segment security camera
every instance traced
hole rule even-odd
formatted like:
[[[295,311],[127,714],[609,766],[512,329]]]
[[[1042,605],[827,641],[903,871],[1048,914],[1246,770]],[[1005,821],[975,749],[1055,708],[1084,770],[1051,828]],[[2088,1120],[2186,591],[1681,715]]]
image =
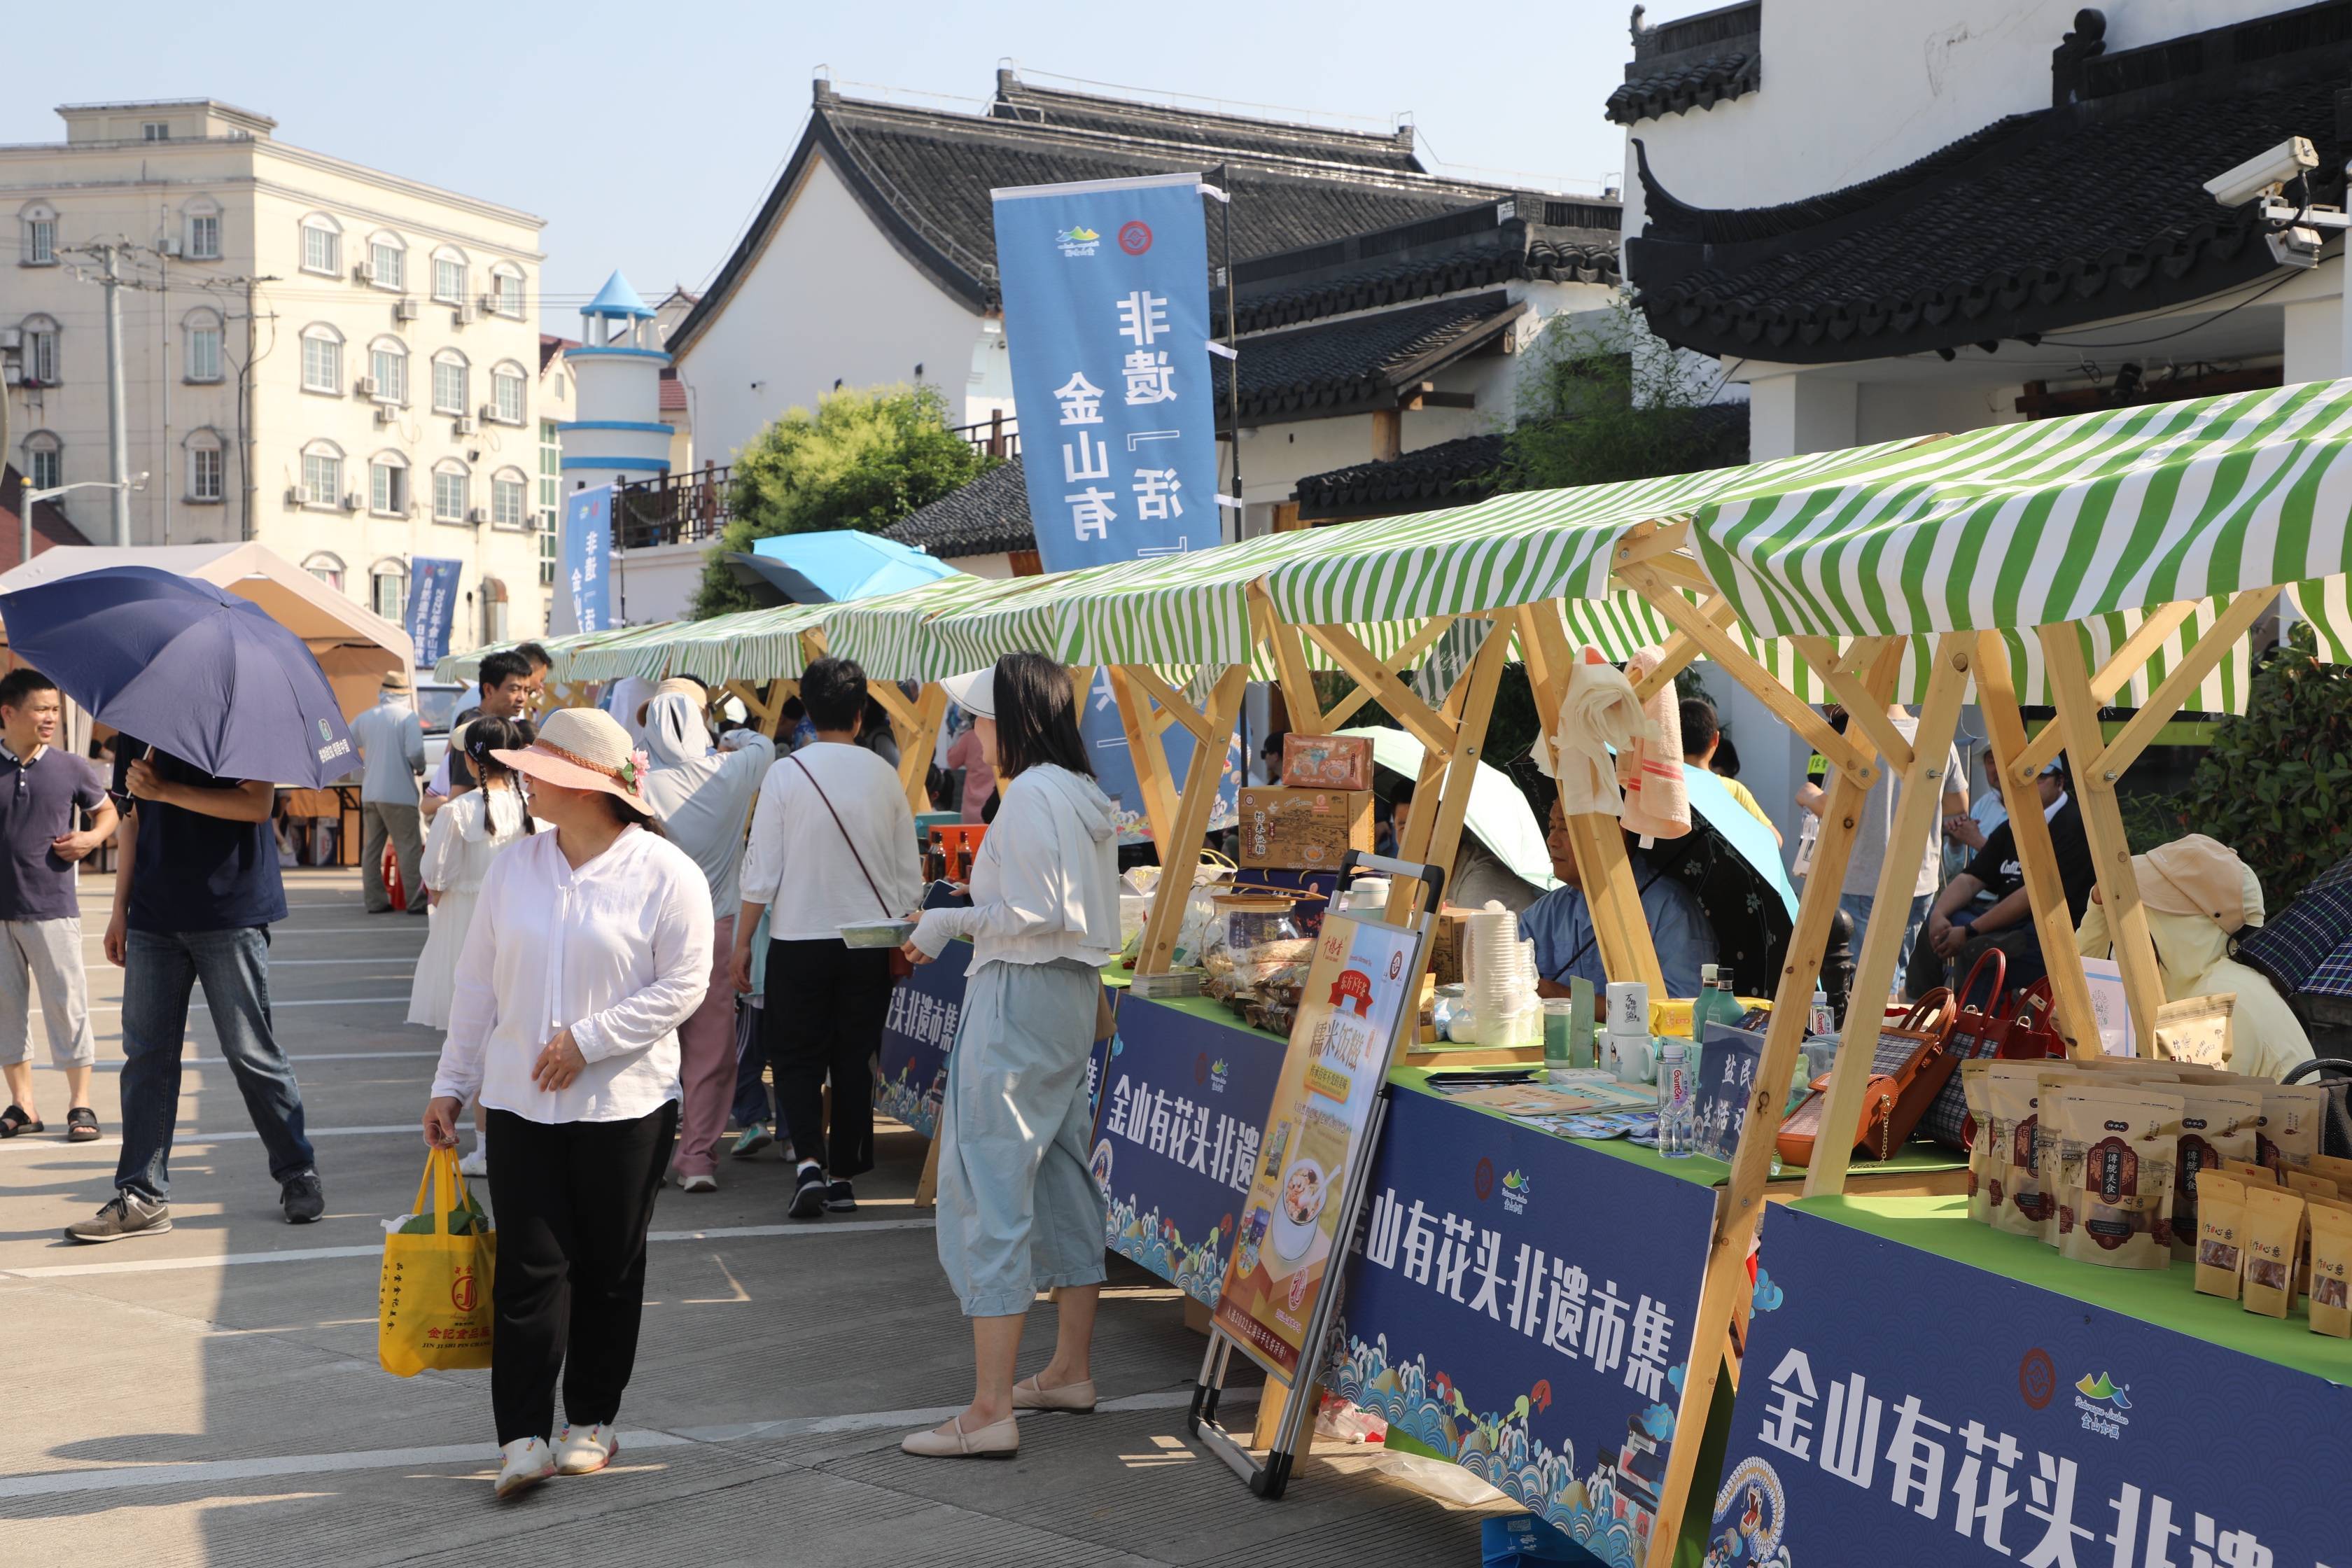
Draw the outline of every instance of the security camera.
[[[2314,144],[2306,138],[2294,135],[2279,144],[2250,159],[2224,174],[2204,183],[2204,187],[2221,206],[2235,208],[2277,191],[2279,187],[2319,166]]]

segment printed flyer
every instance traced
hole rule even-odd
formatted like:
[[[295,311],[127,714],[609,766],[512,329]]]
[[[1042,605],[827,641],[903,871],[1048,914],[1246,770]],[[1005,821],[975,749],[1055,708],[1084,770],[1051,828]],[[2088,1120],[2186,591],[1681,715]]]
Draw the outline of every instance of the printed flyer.
[[[1364,1131],[1387,1073],[1391,1052],[1418,974],[1412,931],[1334,914],[1324,921],[1216,1311],[1215,1324],[1286,1379],[1294,1376],[1320,1289],[1331,1266],[1340,1203],[1353,1163],[1364,1156]]]

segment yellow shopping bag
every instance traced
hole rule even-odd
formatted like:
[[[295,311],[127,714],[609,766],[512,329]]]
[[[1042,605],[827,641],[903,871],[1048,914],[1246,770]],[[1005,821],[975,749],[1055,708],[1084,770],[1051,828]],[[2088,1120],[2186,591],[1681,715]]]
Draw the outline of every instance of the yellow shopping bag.
[[[491,1365],[495,1238],[488,1214],[474,1201],[452,1149],[431,1150],[412,1215],[388,1233],[380,1278],[379,1361],[384,1370],[397,1376],[412,1376],[426,1369],[480,1369]]]

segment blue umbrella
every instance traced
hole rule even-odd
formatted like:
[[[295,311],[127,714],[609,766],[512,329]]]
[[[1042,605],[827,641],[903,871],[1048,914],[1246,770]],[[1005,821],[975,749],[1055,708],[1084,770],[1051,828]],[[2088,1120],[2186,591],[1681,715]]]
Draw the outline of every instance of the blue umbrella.
[[[837,530],[761,538],[753,544],[753,568],[794,603],[837,603],[902,591],[956,573],[956,569],[933,557],[890,540],[856,531]]]
[[[326,676],[303,641],[255,605],[208,584],[143,565],[100,568],[0,595],[0,616],[16,658],[39,669],[97,720],[217,776],[310,787],[321,786],[359,766],[360,758]]]

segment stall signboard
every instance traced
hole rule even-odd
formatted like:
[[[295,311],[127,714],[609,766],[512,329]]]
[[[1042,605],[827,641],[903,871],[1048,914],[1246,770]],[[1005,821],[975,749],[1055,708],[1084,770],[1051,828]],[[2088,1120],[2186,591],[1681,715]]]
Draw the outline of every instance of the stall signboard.
[[[2352,1474],[2352,1390],[2335,1382],[1796,1209],[1774,1207],[1765,1220],[1755,1314],[1705,1563],[1712,1568],[1803,1568],[1866,1561],[1970,1568],[2010,1563],[2053,1568],[2315,1568],[2352,1562],[2344,1477]],[[2151,1289],[2185,1295],[2175,1275],[2146,1277]]]
[[[1342,1311],[1324,1383],[1333,1392],[1385,1417],[1394,1433],[1462,1465],[1617,1568],[1639,1568],[1644,1558],[1681,1405],[1715,1205],[1714,1189],[1416,1090],[1396,1089],[1370,1175],[1366,1222],[1348,1267]]]
[[[414,557],[411,562],[411,585],[405,612],[406,626],[414,647],[414,662],[420,669],[429,669],[449,652],[452,622],[451,608],[456,596],[463,562],[455,559]]]
[[[1323,923],[1285,1058],[1214,1319],[1215,1324],[1265,1366],[1288,1380],[1296,1375],[1307,1328],[1335,1261],[1335,1235],[1352,1169],[1367,1156],[1367,1122],[1382,1089],[1400,1021],[1414,1002],[1419,973],[1412,931],[1332,914]]]
[[[1255,1176],[1265,1121],[1286,1052],[1284,1044],[1261,1033],[1131,995],[1122,1001],[1107,1065],[1090,1165],[1108,1204],[1105,1244],[1213,1309],[1220,1299],[1240,1214]]]
[[[936,1137],[939,1111],[944,1096],[948,1053],[954,1041],[966,993],[969,949],[954,943],[940,960],[920,965],[893,988],[877,1058],[876,1108],[928,1138]]]
[[[568,498],[561,539],[561,555],[568,591],[566,600],[571,611],[571,633],[581,634],[607,630],[613,624],[608,565],[612,541],[613,489],[607,487],[576,491]]]

